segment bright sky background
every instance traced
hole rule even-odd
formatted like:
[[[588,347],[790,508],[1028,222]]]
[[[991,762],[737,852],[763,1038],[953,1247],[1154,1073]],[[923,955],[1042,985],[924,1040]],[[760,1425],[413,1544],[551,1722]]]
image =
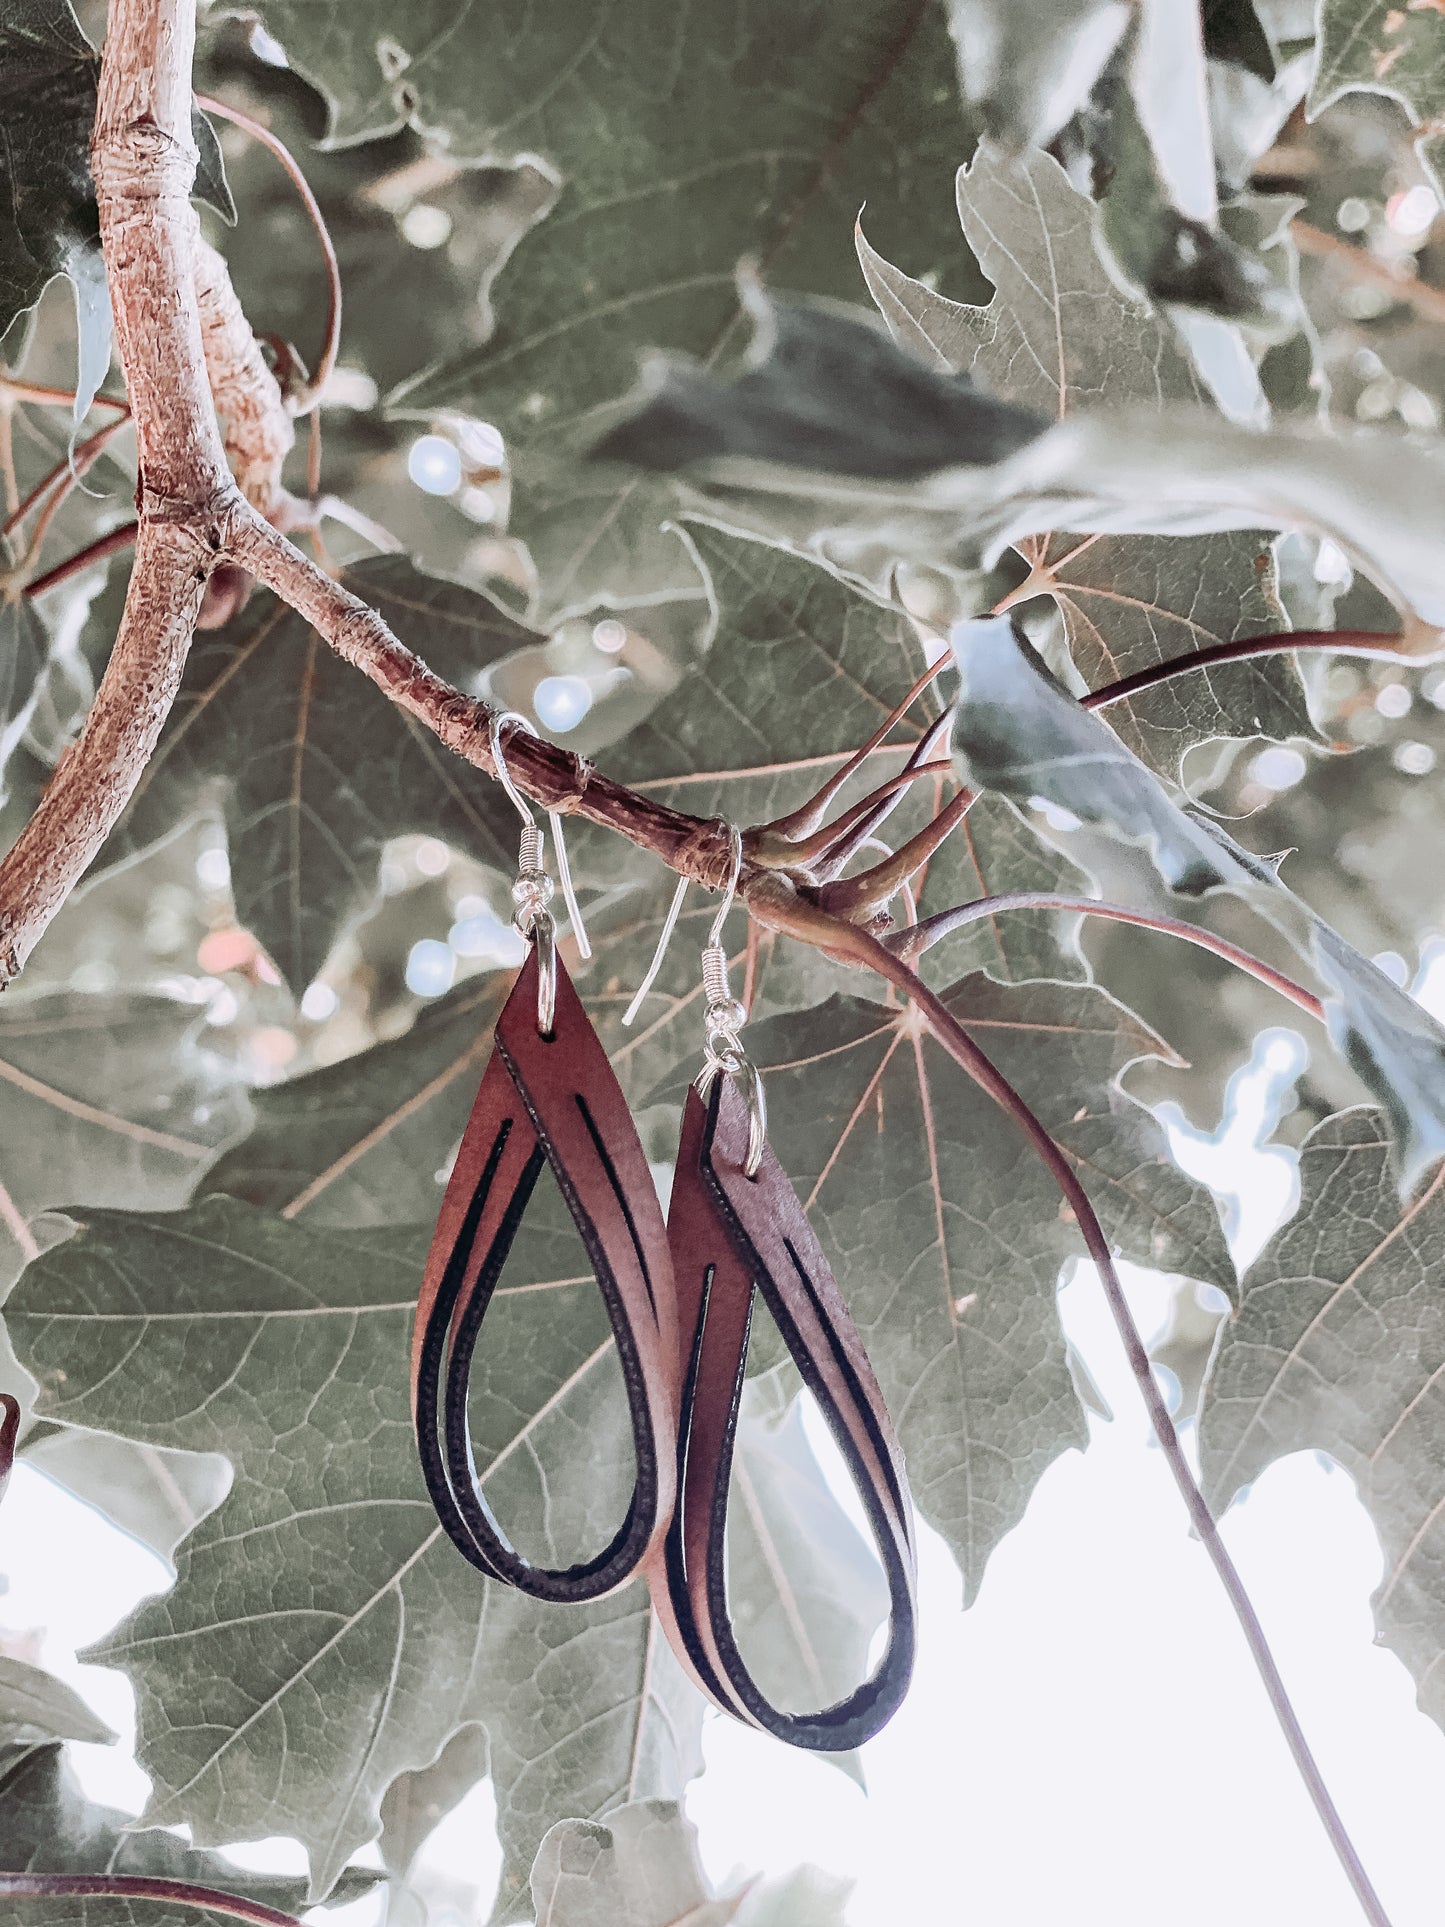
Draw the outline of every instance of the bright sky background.
[[[922,1640],[917,1675],[906,1707],[865,1752],[867,1796],[830,1765],[711,1716],[706,1739],[708,1770],[687,1796],[707,1870],[720,1883],[747,1871],[784,1872],[803,1859],[854,1879],[850,1927],[897,1927],[904,1921],[991,1927],[1219,1927],[1358,1927],[1359,1913],[1291,1765],[1234,1622],[1153,1442],[1091,1269],[1080,1267],[1061,1297],[1068,1331],[1116,1416],[1045,1473],[1022,1524],[996,1553],[973,1611],[961,1613],[958,1577],[940,1540],[921,1529]],[[1303,1453],[1270,1468],[1223,1527],[1323,1770],[1396,1927],[1440,1927],[1445,1911],[1445,1734],[1418,1713],[1405,1667],[1373,1641],[1368,1598],[1381,1573],[1379,1543],[1346,1475]],[[131,1697],[122,1674],[76,1665],[73,1655],[169,1578],[160,1561],[22,1463],[5,1504],[0,1556],[9,1575],[0,1628],[49,1628],[42,1662],[75,1683],[103,1716],[128,1735]],[[1262,1037],[1252,1068],[1235,1078],[1225,1131],[1180,1145],[1201,1174],[1239,1188],[1235,1243],[1248,1254],[1292,1204],[1293,1159],[1256,1148],[1275,1120],[1271,1090],[1295,1074],[1303,1049],[1291,1031]],[[426,1858],[490,1902],[498,1867],[489,1790],[483,1786],[432,1836]],[[123,1746],[71,1748],[91,1796],[138,1812],[147,1783]],[[1128,1281],[1145,1334],[1163,1321],[1164,1283],[1139,1272]],[[246,1865],[300,1869],[300,1848],[278,1840],[235,1850]],[[336,1927],[373,1927],[379,1904],[372,1897],[321,1917]],[[1439,947],[1423,998],[1445,1002],[1445,947]]]

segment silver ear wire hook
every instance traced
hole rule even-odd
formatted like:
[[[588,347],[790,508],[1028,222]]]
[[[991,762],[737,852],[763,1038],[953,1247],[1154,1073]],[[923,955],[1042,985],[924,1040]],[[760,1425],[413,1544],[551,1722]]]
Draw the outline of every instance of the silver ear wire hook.
[[[679,879],[650,964],[621,1021],[625,1028],[632,1024],[659,974],[678,922],[689,883],[687,876],[683,874]],[[715,919],[708,944],[713,947],[718,943],[723,922],[734,900],[741,867],[742,853],[741,834],[735,825],[727,822],[733,858],[733,867],[723,904]]]
[[[625,1028],[632,1024],[659,974],[678,921],[687,891],[689,879],[684,874],[679,879],[652,958],[646,973],[621,1020]]]
[[[743,854],[741,831],[736,824],[730,822],[726,825],[729,831],[732,867],[723,902],[716,914],[709,934],[708,948],[719,948],[726,918],[734,903],[742,866]]]
[[[700,1094],[705,1096],[719,1071],[743,1082],[749,1107],[749,1140],[744,1174],[751,1179],[758,1173],[766,1140],[766,1099],[761,1075],[744,1048],[739,1033],[748,1013],[731,992],[727,956],[721,939],[726,919],[735,901],[743,857],[741,832],[736,825],[729,823],[733,863],[725,897],[715,917],[702,956],[702,973],[706,1004],[706,1050],[704,1066],[695,1083]]]
[[[521,935],[534,943],[538,958],[538,1029],[545,1036],[551,1035],[555,1013],[556,977],[555,927],[549,907],[555,888],[545,869],[545,840],[528,803],[516,787],[507,768],[501,734],[504,725],[520,726],[530,734],[536,733],[528,719],[513,711],[498,711],[493,715],[488,733],[495,772],[522,820],[517,877],[511,893],[517,908],[515,926]],[[592,954],[574,892],[559,812],[548,810],[565,901],[580,955],[585,959]]]

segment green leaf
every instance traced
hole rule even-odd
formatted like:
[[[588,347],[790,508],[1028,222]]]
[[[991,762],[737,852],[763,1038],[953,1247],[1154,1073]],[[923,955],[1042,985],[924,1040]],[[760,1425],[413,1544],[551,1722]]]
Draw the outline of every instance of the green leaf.
[[[310,1849],[314,1893],[325,1893],[353,1849],[376,1832],[381,1794],[398,1773],[427,1766],[459,1725],[486,1724],[512,1892],[557,1810],[595,1814],[633,1796],[678,1790],[693,1771],[699,1699],[659,1643],[641,1587],[578,1611],[544,1607],[507,1588],[486,1586],[442,1536],[415,1462],[406,1355],[426,1233],[313,1231],[220,1197],[173,1215],[85,1213],[85,1230],[30,1265],[8,1307],[12,1338],[40,1385],[40,1415],[172,1448],[224,1452],[236,1471],[230,1494],[180,1548],[176,1589],[144,1605],[96,1651],[102,1663],[125,1666],[137,1690],[141,1760],[154,1781],[148,1824],[189,1823],[200,1844],[292,1832]],[[547,1529],[570,1543],[603,1525],[631,1456],[624,1400],[608,1396],[613,1348],[596,1288],[528,1264],[529,1291],[514,1295],[474,1375],[481,1474],[503,1517],[540,1518],[540,1469],[589,1438],[588,1476],[551,1487]],[[543,1229],[527,1257],[550,1248]]]
[[[107,847],[105,860],[118,863],[170,835],[180,820],[219,799],[225,815],[237,916],[256,936],[298,996],[319,972],[336,939],[372,899],[382,846],[406,831],[433,834],[485,861],[509,869],[515,854],[515,815],[492,779],[461,761],[325,645],[303,619],[267,594],[258,594],[244,615],[225,629],[197,637],[168,727]],[[471,691],[481,671],[511,651],[540,640],[477,590],[423,575],[401,557],[383,556],[356,564],[342,575],[345,585],[381,612],[399,635],[451,683]]]
[[[986,148],[958,177],[958,206],[964,233],[997,291],[987,309],[953,303],[885,263],[860,232],[859,253],[869,286],[901,344],[984,382],[1001,398],[1060,421],[1090,411],[1201,401],[1201,385],[1164,320],[1120,290],[1097,252],[1094,203],[1074,189],[1053,159],[1041,153],[1010,161]],[[1084,542],[1071,535],[1034,531],[1018,544],[1038,593],[1051,595],[1062,616],[1070,655],[1090,688],[1222,640],[1284,627],[1266,535],[1238,531],[1179,539],[1102,534]],[[1212,737],[1255,734],[1277,738],[1314,734],[1297,668],[1287,658],[1228,666],[1118,704],[1110,722],[1144,759],[1173,773],[1189,746]]]
[[[437,1825],[489,1771],[489,1751],[485,1729],[479,1725],[461,1727],[448,1741],[433,1764],[399,1776],[389,1787],[381,1805],[380,1852],[389,1871],[404,1880],[420,1850]]]
[[[7,133],[0,160],[0,334],[37,301],[48,281],[63,271],[79,282],[86,277],[86,263],[99,263],[99,226],[89,166],[89,147],[95,116],[99,58],[80,28],[68,0],[29,0],[7,8],[0,25],[0,115]]]
[[[1054,1182],[989,1100],[904,1010],[835,997],[818,1009],[749,1027],[749,1049],[768,1077],[770,1137],[803,1200],[869,1351],[900,1436],[916,1503],[958,1557],[972,1599],[992,1548],[1019,1518],[1039,1476],[1055,1456],[1086,1439],[1054,1302],[1060,1266],[1079,1251],[1077,1232],[1062,1220]],[[1096,987],[1038,983],[1008,988],[974,975],[945,994],[954,1014],[1053,1131],[1087,1188],[1112,1241],[1137,1261],[1233,1289],[1233,1274],[1212,1197],[1166,1161],[1162,1130],[1118,1085],[1119,1074],[1140,1058],[1167,1054],[1159,1039]]]
[[[1115,88],[1107,116],[1102,116],[1108,149],[1094,158],[1107,164],[1111,178],[1099,214],[1099,233],[1125,280],[1150,299],[1226,319],[1279,328],[1295,317],[1266,268],[1214,221],[1201,220],[1177,207],[1141,116],[1153,99],[1155,112],[1168,111],[1168,93],[1135,69],[1132,89]],[[1198,155],[1211,204],[1214,198],[1213,154]],[[1173,48],[1160,49],[1165,64],[1172,64]],[[1182,10],[1176,19],[1188,22]]]
[[[1163,881],[1176,892],[1194,897],[1234,881],[1234,873],[1211,834],[1173,801],[1158,778],[1122,743],[1105,722],[1062,689],[1009,617],[995,615],[956,625],[949,638],[962,689],[953,733],[969,784],[997,791],[1020,805],[1039,798],[1144,850]]]
[[[1204,0],[1202,11],[1204,46],[1208,58],[1237,65],[1267,84],[1275,81],[1276,67],[1273,48],[1252,0]]]
[[[157,994],[11,991],[0,1003],[0,1101],[6,1125],[0,1152],[0,1294],[32,1251],[35,1242],[26,1225],[45,1209],[64,1203],[166,1207],[182,1203],[215,1145],[234,1134],[244,1119],[244,1100],[220,1061],[200,1048],[201,1020],[194,1007]]]
[[[713,613],[705,652],[672,695],[608,753],[609,773],[641,793],[703,817],[719,815],[742,825],[760,824],[797,807],[871,736],[927,666],[917,627],[900,608],[875,600],[817,565],[706,523],[690,521],[681,535],[709,584]],[[940,709],[936,698],[927,692],[889,739],[910,750]],[[880,756],[871,783],[897,766]]]
[[[1184,403],[1108,411],[1096,395],[1090,411],[1060,421],[997,467],[978,467],[962,447],[958,465],[911,484],[818,474],[803,467],[758,462],[703,465],[710,515],[813,556],[883,589],[905,559],[950,572],[963,602],[977,587],[977,573],[1011,544],[1027,554],[1041,533],[1066,528],[1082,536],[1171,535],[1165,557],[1184,571],[1173,583],[1200,596],[1204,556],[1219,567],[1205,582],[1228,582],[1236,608],[1250,611],[1246,630],[1280,625],[1278,602],[1256,600],[1270,567],[1257,523],[1327,537],[1357,562],[1404,615],[1401,654],[1426,657],[1439,653],[1445,620],[1445,568],[1430,534],[1445,505],[1445,467],[1438,446],[1385,433],[1330,437],[1313,424],[1286,423],[1264,434]],[[985,314],[998,322],[985,343],[1057,389],[1057,376],[1041,357],[1069,339],[1053,326],[1048,342],[1035,345],[1007,311],[961,309],[883,266],[884,305],[911,349],[928,340],[909,303],[946,339],[952,318]],[[1299,687],[1273,688],[1283,656],[1248,661],[1250,702],[1235,700],[1198,740],[1243,732],[1301,733],[1308,727]],[[1161,661],[1154,628],[1174,626],[1191,648],[1218,631],[1191,610],[1146,608],[1150,661]],[[1063,606],[1078,598],[1073,565],[1102,544],[1069,539]],[[881,470],[886,477],[897,440],[897,423],[877,423]],[[1028,584],[1052,595],[1064,559],[1045,553],[1045,571]],[[1052,315],[1047,286],[1034,288],[1037,307]],[[1162,386],[1172,349],[1152,367]],[[1100,357],[1093,372],[1108,387],[1107,357]],[[999,212],[1006,233],[1025,223]],[[1048,280],[1046,252],[1032,266]],[[1066,351],[1062,365],[1066,390],[1072,375]],[[1127,351],[1132,331],[1123,328],[1118,343]],[[1135,699],[1135,726],[1145,714]]]
[[[1344,95],[1357,90],[1385,94],[1401,102],[1415,126],[1436,121],[1445,110],[1445,36],[1438,13],[1429,5],[1396,6],[1392,0],[1319,0],[1319,56],[1308,99],[1308,113],[1313,120]],[[1439,136],[1428,132],[1418,144],[1420,153],[1439,181]]]
[[[229,225],[234,226],[238,218],[236,205],[227,179],[223,155],[215,128],[209,116],[197,107],[193,107],[191,129],[199,157],[193,191],[194,198],[210,208]]]
[[[560,1822],[545,1837],[532,1870],[532,1900],[537,1927],[729,1927],[842,1927],[851,1884],[806,1865],[777,1880],[747,1882],[727,1896],[715,1896],[698,1860],[695,1831],[674,1801],[639,1802],[616,1811],[604,1826],[572,1820]]]
[[[420,415],[455,407],[498,423],[509,441],[514,481],[511,529],[533,552],[547,610],[585,608],[601,594],[637,600],[690,585],[683,556],[658,533],[674,495],[669,485],[589,468],[575,458],[605,424],[604,406],[631,384],[640,351],[662,342],[707,360],[737,339],[732,281],[740,257],[760,258],[782,284],[832,296],[856,291],[845,235],[862,201],[895,236],[904,232],[953,286],[975,284],[950,228],[947,184],[967,135],[960,118],[952,53],[940,9],[911,0],[856,0],[847,9],[772,8],[757,0],[723,12],[610,4],[582,15],[564,0],[532,7],[524,25],[477,15],[465,0],[432,0],[422,11],[383,0],[356,6],[268,0],[258,10],[294,62],[329,97],[332,139],[355,139],[411,121],[440,135],[457,158],[540,156],[562,182],[553,212],[521,240],[496,284],[497,334],[403,386],[394,403]]]
[[[1413,1193],[1423,1176],[1445,1157],[1445,1031],[1425,1008],[1320,920],[1316,920],[1314,938],[1315,964],[1332,994],[1326,1008],[1332,1040],[1385,1110],[1397,1148],[1402,1193]]]
[[[889,337],[872,315],[840,309],[775,301],[752,280],[742,279],[739,292],[754,329],[743,373],[722,388],[703,366],[657,356],[645,371],[641,406],[592,449],[593,458],[664,471],[717,459],[785,461],[821,471],[908,480],[961,460],[995,463],[1037,438],[1048,419],[996,400],[968,378],[890,353]],[[860,424],[856,403],[860,392],[870,395],[877,417]],[[882,437],[890,428],[896,437],[890,449]]]
[[[38,1668],[0,1653],[0,1748],[35,1745],[40,1742],[69,1739],[98,1744],[110,1743],[116,1736],[73,1689],[60,1680]]]
[[[222,1499],[230,1481],[230,1467],[218,1455],[170,1451],[64,1426],[38,1428],[27,1438],[23,1454],[25,1462],[105,1514],[111,1522],[173,1565],[176,1546]]]
[[[129,1816],[86,1800],[58,1747],[45,1745],[0,1763],[0,1870],[18,1872],[144,1876],[183,1881],[239,1895],[292,1914],[306,1904],[305,1883],[297,1878],[255,1874],[214,1855],[193,1850],[169,1832],[133,1832]],[[52,1897],[44,1901],[0,1899],[1,1927],[80,1927],[232,1927],[226,1916],[176,1903]],[[330,1898],[333,1902],[353,1901],[373,1886],[375,1875],[357,1868],[346,1873]]]
[[[28,706],[48,653],[48,633],[32,600],[22,597],[0,601],[0,797],[4,793],[4,767],[13,744],[12,724]]]
[[[948,842],[924,872],[918,892],[920,917],[951,908],[961,902],[1012,891],[1048,891],[1061,894],[1092,894],[1092,886],[1087,875],[1029,825],[1004,797],[990,793],[977,797]],[[1078,949],[1079,918],[1042,911],[1013,912],[1004,917],[977,920],[949,939],[947,951],[929,952],[914,965],[934,987],[973,970],[985,970],[1001,982],[1087,978],[1089,972]]]
[[[870,1546],[839,1507],[804,1432],[801,1407],[788,1389],[769,1378],[755,1378],[745,1387],[733,1466],[727,1546],[728,1587],[743,1658],[764,1696],[785,1711],[806,1712],[839,1702],[867,1676],[871,1641],[888,1614],[888,1584]],[[856,1753],[825,1755],[861,1784],[863,1772]]]
[[[1046,146],[1085,102],[1129,23],[1130,9],[1119,0],[948,0],[949,21],[958,49],[961,88],[989,134],[1010,150]]]
[[[1280,310],[1294,314],[1295,332],[1263,339],[1251,336],[1248,344],[1257,355],[1260,384],[1270,408],[1276,412],[1325,414],[1329,392],[1323,343],[1316,325],[1303,304],[1300,288],[1300,254],[1289,223],[1307,204],[1299,195],[1245,191],[1222,204],[1219,218],[1224,231],[1258,260],[1275,282]]]
[[[970,782],[1021,801],[1035,795],[1145,852],[1170,889],[1194,898],[1220,888],[1234,891],[1288,941],[1330,993],[1325,1013],[1335,1046],[1386,1108],[1398,1141],[1402,1184],[1407,1193],[1445,1152],[1445,1031],[1430,1014],[1350,945],[1280,881],[1276,864],[1244,848],[1201,812],[1179,808],[1155,776],[1121,744],[1104,723],[1061,689],[1006,617],[990,617],[955,626],[951,641],[964,693],[954,728]]]
[[[1438,1285],[1445,1254],[1445,1172],[1421,1196],[1402,1207],[1392,1179],[1389,1135],[1378,1112],[1360,1108],[1329,1118],[1307,1137],[1300,1153],[1301,1209],[1248,1272],[1237,1316],[1225,1323],[1203,1398],[1200,1428],[1202,1462],[1209,1501],[1217,1512],[1279,1456],[1311,1448],[1326,1451],[1351,1474],[1383,1542],[1387,1573],[1373,1601],[1378,1633],[1413,1672],[1424,1711],[1445,1724],[1441,1661],[1445,1648],[1445,1481],[1439,1449],[1439,1386],[1445,1362],[1445,1308]]]
[[[1361,90],[1388,93],[1403,103],[1417,124],[1445,109],[1445,36],[1432,9],[1428,5],[1393,9],[1382,0],[1324,0],[1320,8],[1319,58],[1309,98],[1310,116],[1317,115],[1347,92]]]
[[[657,1800],[636,1803],[617,1810],[604,1826],[569,1820],[554,1826],[542,1841],[531,1873],[531,1895],[539,1927],[725,1927],[736,1918],[741,1897],[713,1899],[698,1857],[695,1832],[674,1801]]]
[[[493,1023],[510,984],[510,973],[487,973],[424,1007],[405,1034],[328,1066],[253,1093],[256,1126],[205,1173],[202,1193],[222,1192],[312,1224],[344,1227],[419,1222],[440,1209],[444,1169],[459,1142],[491,1048]]]

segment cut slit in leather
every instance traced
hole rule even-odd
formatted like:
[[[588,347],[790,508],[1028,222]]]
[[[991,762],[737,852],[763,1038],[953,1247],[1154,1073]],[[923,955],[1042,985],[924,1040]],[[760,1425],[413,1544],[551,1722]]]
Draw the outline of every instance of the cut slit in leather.
[[[688,1094],[668,1221],[678,1299],[683,1373],[677,1504],[661,1567],[649,1569],[655,1606],[690,1673],[721,1709],[798,1747],[829,1751],[855,1747],[878,1731],[902,1702],[912,1672],[916,1625],[916,1563],[910,1503],[899,1450],[869,1361],[797,1195],[769,1149],[754,1180],[744,1176],[749,1127],[746,1102],[730,1077],[720,1075],[706,1101],[694,1089]],[[725,1535],[730,1477],[755,1287],[760,1291],[804,1380],[820,1406],[860,1493],[888,1584],[891,1618],[887,1648],[872,1675],[844,1700],[812,1714],[791,1714],[771,1705],[752,1677],[735,1638],[727,1602]]]
[[[626,1583],[659,1549],[674,1505],[679,1345],[669,1249],[649,1166],[614,1073],[559,959],[553,1032],[545,1038],[537,1030],[537,958],[533,949],[496,1024],[496,1039],[444,1197],[418,1303],[412,1354],[413,1410],[423,1473],[440,1522],[458,1549],[480,1571],[542,1599],[573,1602],[598,1598]],[[473,1463],[468,1417],[468,1380],[486,1312],[544,1163],[550,1164],[588,1253],[614,1331],[631,1420],[638,1473],[627,1515],[611,1542],[594,1556],[560,1569],[534,1565],[515,1549],[491,1510]]]

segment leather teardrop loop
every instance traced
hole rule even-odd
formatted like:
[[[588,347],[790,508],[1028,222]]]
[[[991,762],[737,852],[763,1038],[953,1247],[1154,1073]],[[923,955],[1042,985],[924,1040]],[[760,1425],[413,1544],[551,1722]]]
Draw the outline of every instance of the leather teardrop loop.
[[[748,1106],[730,1078],[722,1076],[706,1101],[689,1091],[668,1221],[678,1291],[683,1383],[677,1507],[661,1566],[650,1573],[655,1606],[689,1672],[720,1708],[798,1747],[835,1752],[859,1745],[885,1725],[907,1693],[916,1642],[916,1565],[911,1506],[899,1448],[865,1350],[794,1189],[769,1148],[754,1179],[747,1178]],[[844,1700],[811,1714],[789,1714],[771,1704],[751,1676],[733,1631],[727,1597],[725,1536],[731,1468],[755,1289],[759,1289],[804,1380],[820,1407],[860,1493],[889,1586],[890,1624],[886,1650],[870,1677]]]
[[[422,1468],[438,1517],[454,1544],[479,1570],[536,1597],[568,1603],[599,1598],[625,1584],[660,1549],[675,1502],[678,1342],[670,1253],[651,1173],[622,1091],[559,958],[553,1031],[545,1037],[537,1029],[537,959],[532,951],[497,1022],[495,1042],[443,1200],[420,1294],[413,1340],[413,1408]],[[550,1164],[585,1246],[613,1326],[631,1420],[638,1475],[626,1517],[611,1542],[592,1558],[559,1569],[534,1565],[515,1549],[488,1503],[473,1463],[467,1408],[470,1372],[491,1298],[544,1164]]]

